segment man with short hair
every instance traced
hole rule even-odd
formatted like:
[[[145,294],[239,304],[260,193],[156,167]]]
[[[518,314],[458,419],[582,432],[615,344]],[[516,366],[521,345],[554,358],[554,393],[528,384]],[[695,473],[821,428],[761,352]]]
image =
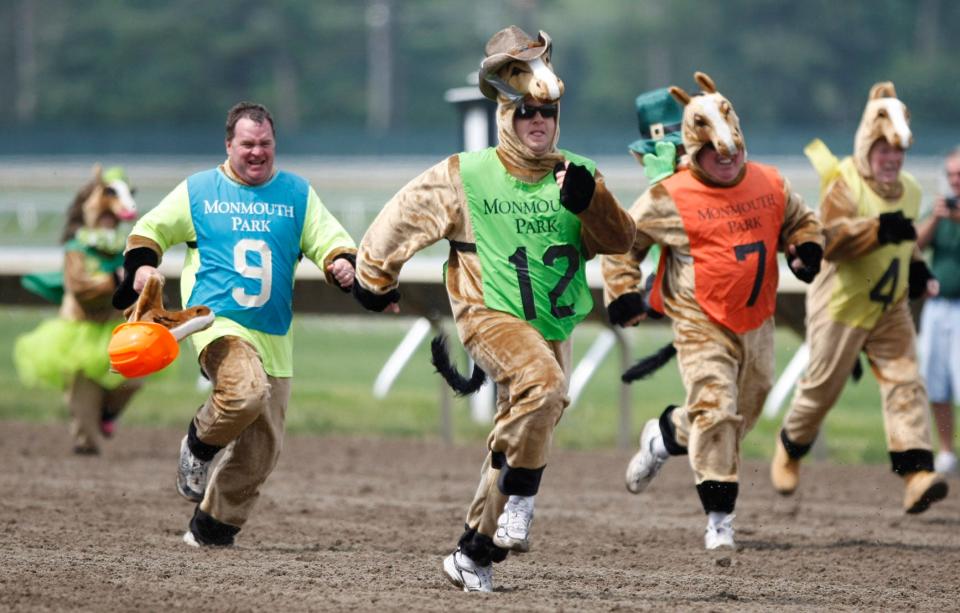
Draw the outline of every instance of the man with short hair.
[[[957,458],[954,451],[954,423],[953,406],[960,397],[960,202],[960,146],[952,151],[945,160],[945,173],[951,196],[939,196],[934,201],[932,213],[917,227],[917,245],[920,250],[930,248],[932,259],[932,272],[939,283],[939,294],[926,300],[921,317],[918,347],[921,374],[925,380],[939,440],[939,450],[933,463],[938,473],[951,473],[957,470]]]
[[[444,576],[463,591],[493,591],[492,563],[503,561],[509,552],[527,550],[534,500],[546,464],[554,429],[569,401],[567,394],[572,330],[588,313],[593,305],[584,274],[585,261],[596,254],[624,251],[633,239],[634,226],[611,193],[591,160],[557,148],[559,101],[564,87],[550,67],[551,39],[543,32],[535,39],[514,25],[495,34],[486,45],[486,57],[480,66],[480,91],[497,102],[498,145],[481,151],[453,155],[413,179],[386,204],[361,241],[354,294],[367,309],[397,311],[399,270],[414,253],[443,238],[451,243],[445,281],[459,335],[471,357],[498,385],[497,411],[479,486],[469,508],[457,549],[443,561]]]
[[[353,284],[355,248],[353,240],[325,207],[307,180],[274,167],[276,144],[273,118],[264,106],[241,101],[227,113],[225,145],[228,158],[218,167],[189,176],[137,223],[127,241],[124,265],[125,277],[114,298],[116,308],[130,307],[151,276],[156,276],[161,256],[173,245],[186,242],[188,248],[181,280],[182,300],[186,306],[207,305],[217,316],[211,327],[192,336],[202,372],[212,383],[212,394],[199,409],[181,443],[177,480],[178,493],[197,505],[183,540],[191,546],[230,546],[251,513],[261,487],[279,459],[293,367],[291,326],[294,273],[302,255],[326,272],[326,280],[347,292]],[[208,480],[208,470],[215,455],[225,448],[223,457]]]

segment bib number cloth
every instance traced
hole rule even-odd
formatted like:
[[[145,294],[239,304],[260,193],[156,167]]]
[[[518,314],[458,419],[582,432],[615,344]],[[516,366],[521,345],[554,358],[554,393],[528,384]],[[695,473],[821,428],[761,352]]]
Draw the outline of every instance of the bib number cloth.
[[[191,214],[196,234],[200,264],[187,306],[207,305],[219,316],[226,317],[248,328],[277,335],[287,334],[292,318],[292,292],[295,269],[300,257],[300,245],[309,194],[309,183],[295,175],[281,171],[263,186],[247,186],[234,182],[216,168],[193,175],[187,180]]]
[[[586,280],[579,219],[560,204],[560,191],[551,172],[536,184],[525,183],[510,175],[500,161],[493,147],[477,152],[461,153],[459,157],[461,174],[475,236],[483,281],[484,304],[489,308],[511,314],[530,323],[549,341],[565,341],[576,325],[592,310],[593,302]],[[586,167],[593,175],[597,167],[593,161],[561,150],[567,160]]]
[[[852,260],[841,261],[836,264],[837,282],[830,299],[829,308],[832,319],[847,326],[872,329],[886,310],[904,296],[908,288],[910,262],[915,244],[912,240],[895,244],[881,245],[869,253]],[[904,171],[899,174],[904,188],[901,198],[894,202],[884,200],[870,188],[860,175],[851,157],[838,161],[821,141],[814,141],[804,150],[821,178],[821,195],[835,179],[842,178],[856,201],[858,217],[875,217],[882,213],[901,211],[907,218],[916,219],[919,210],[921,191],[915,180]]]
[[[699,182],[689,170],[679,172],[661,183],[667,190],[676,206],[688,237],[694,262],[695,296],[702,310],[713,320],[739,334],[755,329],[775,313],[778,276],[777,249],[786,205],[782,178],[776,168],[748,161],[744,177],[739,184],[729,187],[712,187]],[[650,305],[663,312],[663,301],[661,292],[667,249],[662,252]]]

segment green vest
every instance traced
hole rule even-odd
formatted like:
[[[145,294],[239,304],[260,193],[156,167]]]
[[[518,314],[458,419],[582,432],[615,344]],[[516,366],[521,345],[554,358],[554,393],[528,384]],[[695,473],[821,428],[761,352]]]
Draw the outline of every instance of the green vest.
[[[937,226],[931,245],[933,255],[931,268],[933,273],[940,283],[940,297],[952,299],[960,299],[960,223],[954,222],[948,219],[941,219]]]
[[[494,148],[459,154],[461,176],[468,203],[483,280],[484,304],[489,308],[511,314],[530,323],[549,341],[560,341],[568,338],[573,329],[592,310],[593,302],[587,285],[579,219],[561,205],[559,189],[551,172],[536,184],[522,182],[509,174],[499,159]],[[596,165],[591,160],[560,150],[566,159],[595,173]]]

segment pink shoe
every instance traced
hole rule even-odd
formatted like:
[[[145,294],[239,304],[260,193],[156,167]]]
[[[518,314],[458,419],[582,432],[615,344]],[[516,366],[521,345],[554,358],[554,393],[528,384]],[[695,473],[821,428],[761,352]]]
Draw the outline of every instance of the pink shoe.
[[[100,430],[102,434],[105,438],[111,438],[114,434],[116,430],[116,423],[114,419],[108,420],[104,419],[100,421]]]

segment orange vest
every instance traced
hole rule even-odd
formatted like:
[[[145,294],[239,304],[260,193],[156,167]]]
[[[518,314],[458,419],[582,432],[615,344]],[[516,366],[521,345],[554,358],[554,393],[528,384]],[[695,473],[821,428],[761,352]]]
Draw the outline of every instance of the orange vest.
[[[748,162],[745,175],[739,184],[729,187],[715,187],[706,185],[697,180],[688,169],[680,172],[661,182],[677,207],[690,243],[691,254],[694,260],[695,296],[700,307],[711,319],[737,333],[745,333],[759,326],[775,312],[778,281],[777,249],[786,205],[783,181],[778,171],[769,166]],[[662,287],[666,253],[662,253],[650,301],[655,310],[663,311]]]

